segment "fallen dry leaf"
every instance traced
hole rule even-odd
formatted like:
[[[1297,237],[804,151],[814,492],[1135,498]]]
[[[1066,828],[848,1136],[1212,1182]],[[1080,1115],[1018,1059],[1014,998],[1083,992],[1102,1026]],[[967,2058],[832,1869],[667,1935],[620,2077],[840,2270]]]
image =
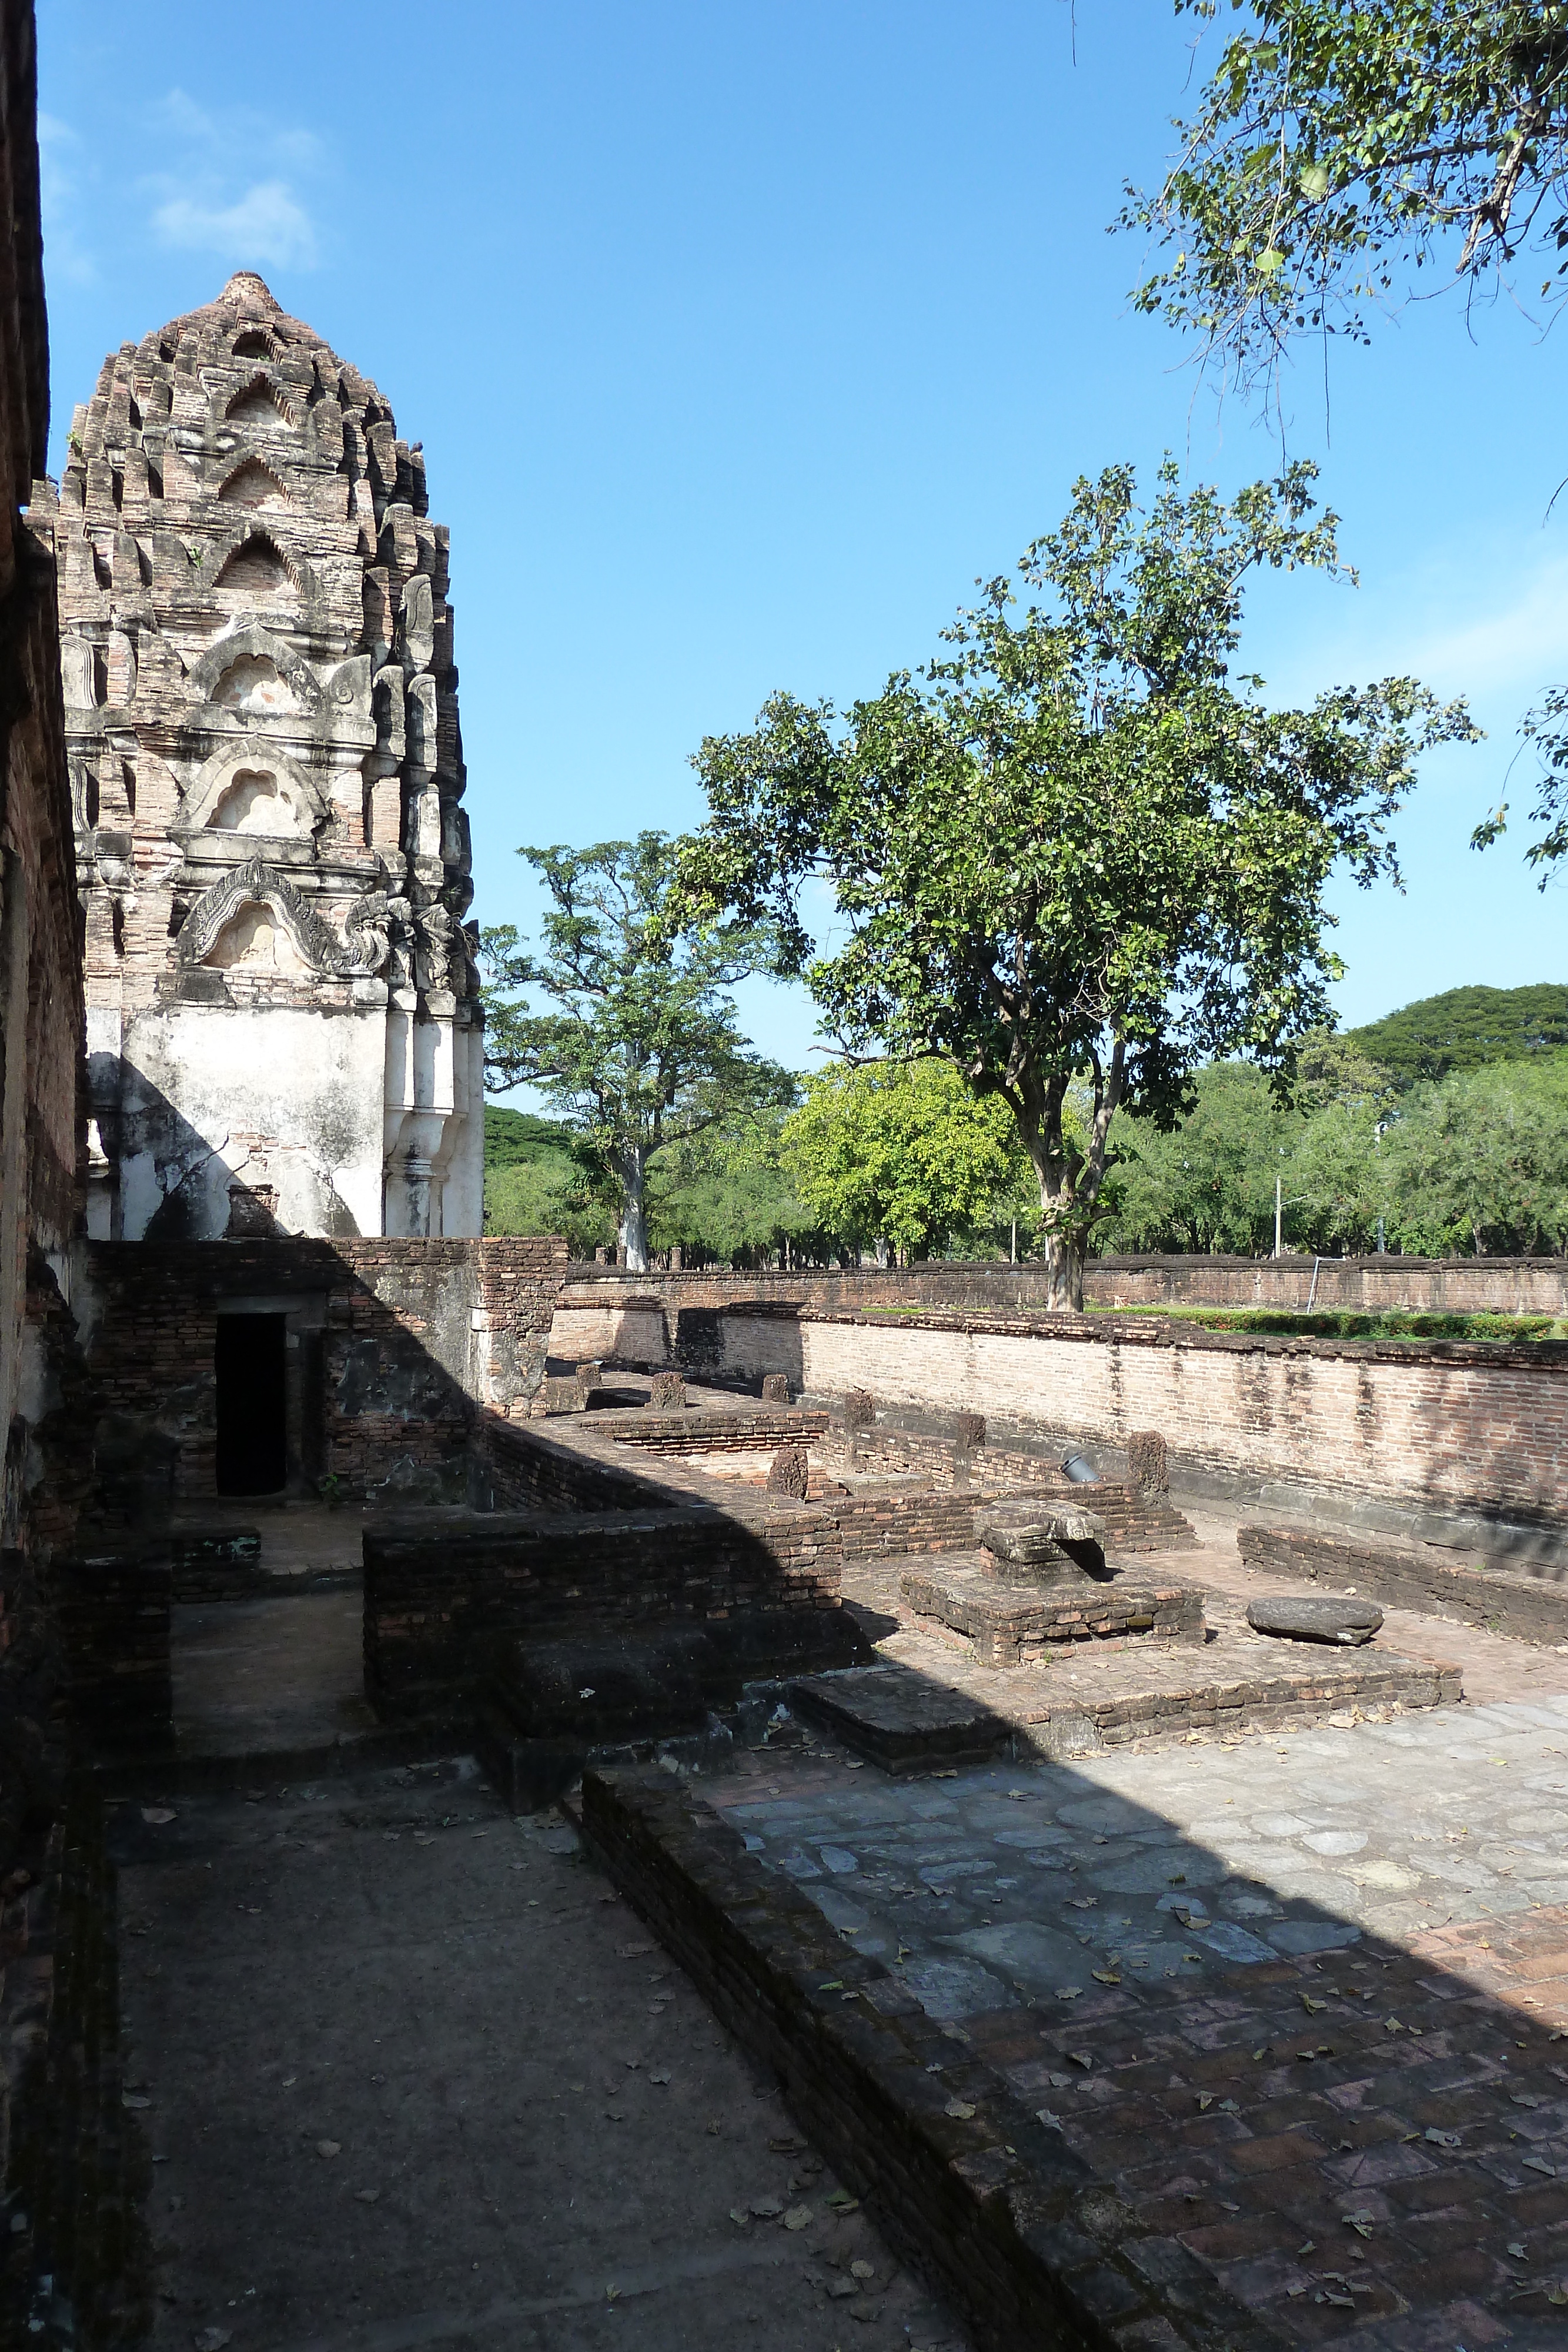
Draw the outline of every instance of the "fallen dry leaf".
[[[945,2112],[947,2116],[956,2119],[966,2120],[972,2119],[976,2113],[975,2105],[954,2096],[946,2103]]]

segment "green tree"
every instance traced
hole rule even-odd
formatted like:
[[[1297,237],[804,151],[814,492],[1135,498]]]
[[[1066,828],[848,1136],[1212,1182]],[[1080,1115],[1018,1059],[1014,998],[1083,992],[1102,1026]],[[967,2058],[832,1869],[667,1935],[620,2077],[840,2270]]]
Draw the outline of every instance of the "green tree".
[[[671,1146],[657,1163],[650,1181],[650,1234],[660,1250],[678,1244],[700,1256],[736,1264],[820,1242],[816,1221],[800,1201],[784,1163],[781,1138],[788,1107],[776,1103],[731,1118]]]
[[[1396,1088],[1407,1088],[1422,1080],[1434,1081],[1455,1070],[1479,1067],[1492,1062],[1546,1057],[1568,1043],[1568,985],[1542,983],[1505,990],[1478,985],[1456,989],[1402,1006],[1377,1022],[1346,1033],[1340,1044],[1361,1052],[1385,1071]]]
[[[804,1079],[805,1099],[782,1129],[784,1159],[800,1199],[818,1224],[858,1248],[886,1241],[904,1261],[940,1250],[953,1236],[990,1223],[998,1203],[1015,1199],[1020,1170],[1016,1125],[998,1097],[976,1098],[950,1063],[930,1060],[832,1066]]]
[[[1029,607],[1013,622],[1014,588],[1001,578],[946,634],[947,653],[847,713],[776,695],[752,734],[706,739],[696,757],[711,814],[684,858],[688,904],[700,916],[777,920],[786,962],[803,972],[844,1051],[949,1058],[976,1094],[1006,1103],[1035,1172],[1052,1303],[1081,1307],[1083,1259],[1098,1217],[1112,1120],[1124,1105],[1168,1126],[1186,1103],[1193,1069],[1213,1056],[1243,1054],[1284,1075],[1301,1033],[1326,1019],[1326,984],[1341,969],[1327,942],[1324,885],[1342,860],[1362,885],[1397,870],[1385,826],[1411,786],[1420,749],[1474,732],[1461,705],[1443,709],[1411,679],[1322,694],[1309,709],[1270,710],[1256,677],[1230,678],[1247,573],[1256,566],[1337,568],[1333,516],[1311,520],[1312,468],[1301,466],[1225,503],[1208,488],[1183,496],[1168,459],[1151,511],[1139,510],[1130,467],[1080,482],[1062,526],[1030,547],[1019,567]],[[849,938],[818,954],[799,911],[801,885],[819,876],[830,882]],[[1085,1129],[1075,1136],[1064,1114],[1074,1084],[1084,1090]]]
[[[1285,1212],[1285,1232],[1292,1247],[1324,1255],[1355,1254],[1373,1248],[1389,1202],[1389,1166],[1381,1140],[1382,1123],[1372,1101],[1326,1103],[1306,1120],[1289,1146],[1281,1168],[1281,1186],[1289,1205]]]
[[[1406,1249],[1424,1254],[1508,1255],[1559,1252],[1568,1241],[1568,1055],[1555,1055],[1540,1064],[1500,1063],[1453,1074],[1439,1084],[1417,1087],[1385,1139],[1400,1242]]]
[[[699,931],[682,927],[669,902],[677,846],[664,834],[645,831],[634,842],[612,841],[577,850],[563,845],[518,851],[543,876],[553,903],[542,919],[543,956],[527,953],[513,926],[486,931],[486,1081],[499,1091],[527,1082],[563,1110],[584,1145],[615,1172],[621,1193],[621,1235],[628,1267],[643,1272],[647,1265],[646,1186],[649,1165],[664,1149],[750,1108],[789,1099],[794,1083],[788,1073],[752,1052],[737,1027],[728,987],[773,961],[766,925],[718,921]],[[536,1013],[517,992],[538,989],[559,1009]]]
[[[1176,1124],[1164,1130],[1150,1118],[1128,1119],[1121,1134],[1113,1178],[1107,1187],[1110,1213],[1095,1238],[1100,1250],[1258,1254],[1272,1244],[1275,1176],[1281,1168],[1281,1139],[1291,1125],[1264,1072],[1249,1063],[1228,1061],[1210,1065],[1193,1075],[1191,1108]]]
[[[1197,335],[1204,352],[1249,384],[1272,387],[1281,358],[1305,333],[1367,341],[1372,311],[1396,308],[1427,275],[1435,292],[1445,272],[1470,296],[1489,287],[1525,302],[1536,292],[1527,257],[1542,270],[1538,299],[1551,310],[1568,294],[1568,5],[1542,0],[1246,0],[1247,26],[1224,39],[1193,119],[1176,123],[1181,158],[1155,195],[1131,191],[1121,226],[1150,231],[1168,257],[1134,291],[1135,305]],[[1541,829],[1525,852],[1545,886],[1568,851],[1568,687],[1552,687],[1521,724],[1538,764],[1529,822]],[[1485,850],[1508,830],[1506,801],[1472,833],[1472,846]],[[1221,13],[1217,0],[1176,0],[1176,11],[1209,20]]]
[[[1181,158],[1154,196],[1131,192],[1122,225],[1147,229],[1174,256],[1134,289],[1135,303],[1197,333],[1207,350],[1247,377],[1270,376],[1287,345],[1306,331],[1367,340],[1369,312],[1397,301],[1423,271],[1448,268],[1462,284],[1507,283],[1527,247],[1544,255],[1542,296],[1561,299],[1568,238],[1568,7],[1544,0],[1246,0],[1246,26],[1224,39],[1193,119],[1176,123]],[[1177,13],[1210,20],[1221,13],[1216,0],[1176,0]]]

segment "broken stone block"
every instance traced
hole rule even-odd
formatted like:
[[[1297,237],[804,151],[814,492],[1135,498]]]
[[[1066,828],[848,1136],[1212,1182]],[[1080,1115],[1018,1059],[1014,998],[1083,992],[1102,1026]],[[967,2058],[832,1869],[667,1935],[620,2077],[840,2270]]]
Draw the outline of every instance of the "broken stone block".
[[[680,1372],[665,1371],[653,1375],[649,1405],[653,1411],[660,1412],[684,1412],[686,1407],[685,1383]]]
[[[541,1383],[535,1399],[531,1417],[549,1417],[580,1412],[584,1409],[582,1394],[577,1379],[547,1377]]]
[[[1285,1638],[1343,1646],[1362,1646],[1371,1642],[1384,1622],[1384,1612],[1373,1603],[1317,1594],[1256,1598],[1248,1604],[1247,1620],[1255,1632]]]
[[[574,1378],[574,1385],[578,1392],[577,1410],[587,1411],[591,1394],[601,1383],[602,1365],[598,1360],[579,1362]]]
[[[768,1373],[763,1377],[761,1392],[763,1402],[788,1405],[791,1401],[789,1379],[784,1373]]]
[[[777,1449],[768,1473],[768,1488],[769,1492],[802,1501],[808,1496],[809,1465],[806,1449],[798,1444],[788,1444]]]
[[[1165,1493],[1168,1491],[1168,1475],[1166,1440],[1159,1432],[1130,1432],[1127,1442],[1128,1474],[1130,1482],[1149,1492]]]
[[[864,1428],[874,1423],[876,1411],[874,1400],[866,1391],[857,1389],[845,1391],[842,1403],[843,1419],[846,1426],[852,1429]]]
[[[985,1444],[987,1432],[986,1416],[976,1412],[963,1412],[955,1416],[955,1443],[959,1451],[969,1454]]]
[[[1024,1522],[987,1524],[979,1531],[979,1541],[994,1557],[1016,1565],[1030,1565],[1051,1561],[1062,1543],[1103,1543],[1106,1530],[1103,1521],[1090,1511],[1068,1507],[1044,1511]]]

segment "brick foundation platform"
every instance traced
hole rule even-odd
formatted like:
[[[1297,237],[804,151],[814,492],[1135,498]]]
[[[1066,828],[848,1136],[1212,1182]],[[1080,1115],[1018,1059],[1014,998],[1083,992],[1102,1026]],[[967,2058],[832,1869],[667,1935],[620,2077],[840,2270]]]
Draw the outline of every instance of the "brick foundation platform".
[[[1367,1649],[1297,1651],[1297,1646],[1241,1635],[1218,1635],[1199,1649],[1172,1643],[1151,1648],[1146,1635],[1071,1650],[1071,1663],[1000,1675],[928,1635],[901,1633],[878,1645],[882,1663],[798,1680],[789,1685],[790,1701],[884,1770],[913,1770],[1001,1753],[1023,1760],[1066,1758],[1201,1735],[1238,1738],[1246,1730],[1334,1721],[1457,1704],[1463,1692],[1458,1667]]]
[[[1102,1583],[1080,1574],[1038,1587],[998,1581],[978,1560],[945,1559],[939,1570],[912,1570],[901,1579],[901,1595],[918,1616],[935,1621],[973,1642],[977,1664],[1005,1668],[1033,1663],[1064,1644],[1135,1635],[1159,1640],[1201,1643],[1204,1635],[1203,1596],[1198,1591],[1165,1582],[1143,1584]]]

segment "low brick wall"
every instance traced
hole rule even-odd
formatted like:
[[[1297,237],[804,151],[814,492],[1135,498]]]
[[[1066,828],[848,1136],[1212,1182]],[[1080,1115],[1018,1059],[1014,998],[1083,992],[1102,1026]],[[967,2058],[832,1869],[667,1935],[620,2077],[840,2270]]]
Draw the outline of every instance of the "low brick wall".
[[[815,1514],[804,1510],[754,1528],[706,1507],[658,1508],[584,1516],[409,1514],[367,1523],[364,1533],[366,1694],[383,1715],[430,1712],[469,1697],[492,1671],[500,1642],[516,1637],[535,1641],[631,1635],[657,1627],[712,1624],[762,1612],[840,1609],[841,1549]]]
[[[972,1316],[757,1315],[747,1310],[725,1318],[727,1362],[754,1374],[794,1364],[793,1382],[816,1399],[865,1388],[894,1415],[905,1409],[980,1412],[998,1446],[1013,1429],[1102,1452],[1124,1450],[1132,1431],[1155,1429],[1166,1437],[1175,1494],[1286,1504],[1399,1535],[1427,1534],[1568,1557],[1568,1344],[1354,1342],[1209,1333],[1152,1319],[1103,1317],[977,1318]]]
[[[936,2282],[969,2323],[984,2352],[1173,2352],[1173,2347],[1228,2346],[1230,2352],[1278,2352],[1275,2331],[1229,2298],[1197,2257],[1145,2225],[951,2030],[938,2026],[878,1961],[853,1953],[803,1895],[746,1852],[739,1835],[656,1774],[589,1771],[583,1780],[583,1830],[615,1879],[728,2027],[777,2076],[791,2113],[843,2179],[868,2202],[900,2256]]]
[[[828,1412],[777,1409],[717,1415],[708,1412],[663,1415],[645,1408],[622,1413],[595,1413],[594,1433],[622,1446],[671,1456],[762,1450],[793,1443],[814,1447],[828,1431]]]
[[[1322,1259],[1290,1254],[1279,1259],[1200,1254],[1138,1254],[1092,1259],[1085,1272],[1085,1297],[1093,1307],[1174,1305],[1255,1306],[1286,1311],[1308,1307],[1368,1311],[1510,1312],[1568,1316],[1568,1258],[1424,1258],[1387,1255]],[[874,1311],[894,1306],[996,1312],[1040,1310],[1048,1304],[1049,1276],[1043,1265],[940,1261],[904,1268],[737,1272],[729,1269],[632,1276],[614,1268],[573,1264],[562,1302],[563,1318],[628,1318],[624,1328],[656,1345],[662,1317],[670,1328],[682,1311],[712,1312],[742,1304],[775,1303],[837,1311]],[[584,1355],[612,1351],[585,1347]]]
[[[1459,1564],[1417,1551],[1354,1543],[1288,1528],[1244,1524],[1237,1532],[1241,1557],[1248,1568],[1305,1584],[1329,1586],[1338,1592],[1353,1585],[1358,1597],[1389,1606],[1459,1620],[1522,1639],[1556,1643],[1568,1641],[1568,1576],[1502,1572],[1481,1563]]]

